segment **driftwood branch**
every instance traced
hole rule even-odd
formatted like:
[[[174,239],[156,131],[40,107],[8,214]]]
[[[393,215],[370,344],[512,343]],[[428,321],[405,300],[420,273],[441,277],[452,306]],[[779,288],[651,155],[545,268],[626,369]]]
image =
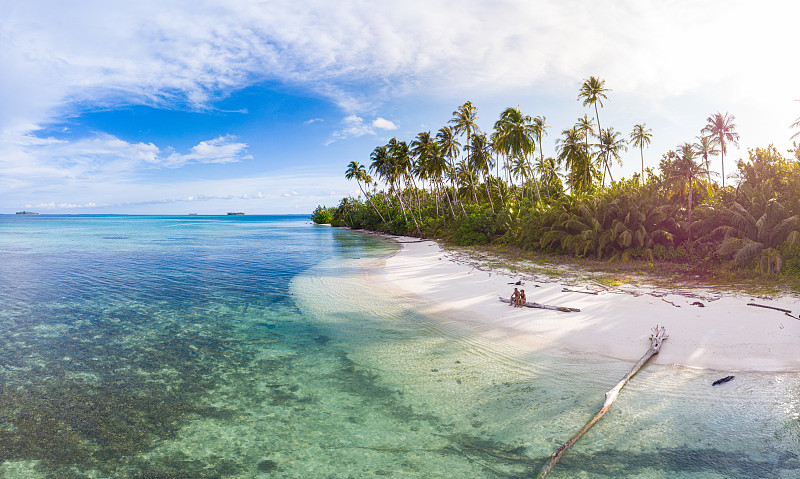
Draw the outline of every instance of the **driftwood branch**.
[[[578,293],[594,295],[598,295],[598,292],[592,291],[587,291],[573,290],[568,288],[564,288],[563,287],[562,292],[567,292]]]
[[[791,314],[791,310],[765,305],[754,303],[749,303],[746,305],[751,306],[753,306],[768,309],[770,309],[782,312],[789,314]]]
[[[524,306],[529,308],[542,309],[553,310],[565,312],[580,312],[580,309],[576,308],[559,306],[546,305],[534,302],[525,302]],[[500,297],[500,301],[506,303],[510,303],[510,299],[506,298]]]
[[[664,327],[655,326],[652,330],[653,331],[650,337],[651,342],[651,346],[626,376],[621,379],[614,387],[605,394],[605,401],[602,407],[596,415],[577,433],[568,441],[556,450],[548,462],[539,473],[536,479],[541,479],[545,477],[560,458],[563,453],[570,447],[598,421],[608,410],[616,399],[622,388],[628,381],[651,357],[659,352],[662,344],[669,336],[667,335]]]

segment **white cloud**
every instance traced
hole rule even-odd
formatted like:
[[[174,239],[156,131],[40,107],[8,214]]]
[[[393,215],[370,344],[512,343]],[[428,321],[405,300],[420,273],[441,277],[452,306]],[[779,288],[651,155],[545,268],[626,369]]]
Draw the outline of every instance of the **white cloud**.
[[[321,118],[313,118],[303,122],[303,124],[307,125],[319,122],[323,122],[324,120]]]
[[[370,123],[366,123],[363,118],[356,115],[349,115],[342,120],[342,128],[333,132],[326,145],[338,140],[360,137],[366,135],[376,135],[375,129],[390,130],[394,130],[398,128],[394,123],[381,117],[378,117]]]
[[[177,168],[192,164],[230,163],[253,158],[246,153],[247,144],[235,141],[235,137],[229,135],[201,142],[190,149],[189,153],[181,154],[172,151],[169,155],[163,154],[162,150],[152,143],[130,143],[108,134],[98,134],[94,136],[71,141],[37,138],[29,136],[20,137],[13,141],[0,142],[0,179],[14,179],[3,181],[12,189],[25,189],[40,183],[71,181],[94,183],[114,181],[132,181],[140,172],[160,168]]]
[[[395,130],[399,127],[396,124],[389,120],[387,120],[381,117],[378,117],[373,121],[372,126],[375,128],[386,130]]]
[[[219,164],[226,163],[238,162],[244,159],[252,159],[252,155],[242,155],[248,145],[240,142],[233,142],[234,136],[228,135],[207,141],[203,141],[191,148],[190,153],[184,155],[173,153],[162,162],[163,165],[172,168],[181,167],[191,163],[215,163]]]

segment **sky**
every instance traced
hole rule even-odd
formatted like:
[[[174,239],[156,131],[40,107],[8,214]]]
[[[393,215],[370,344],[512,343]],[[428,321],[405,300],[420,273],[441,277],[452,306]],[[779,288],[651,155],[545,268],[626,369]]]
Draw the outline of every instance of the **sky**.
[[[774,144],[782,153],[792,146],[790,125],[800,117],[800,64],[794,51],[800,2],[775,1],[631,0],[356,1],[302,0],[80,1],[0,0],[0,213],[30,210],[45,214],[223,214],[231,210],[255,214],[307,214],[318,205],[335,206],[343,196],[359,195],[358,185],[343,178],[350,160],[368,165],[371,151],[393,137],[410,142],[420,132],[445,127],[458,106],[469,100],[478,108],[478,126],[489,132],[503,110],[512,106],[531,116],[544,115],[550,128],[542,146],[546,156],[555,156],[556,139],[582,115],[595,113],[576,99],[582,82],[591,75],[603,79],[610,90],[599,111],[600,123],[628,136],[635,124],[645,123],[654,137],[644,152],[644,166],[656,168],[662,154],[685,142],[694,142],[712,113],[732,113],[741,142],[725,156],[726,174],[753,148]],[[641,168],[640,150],[630,148],[612,168],[613,178],[628,177]],[[712,159],[712,170],[720,171],[719,157]]]

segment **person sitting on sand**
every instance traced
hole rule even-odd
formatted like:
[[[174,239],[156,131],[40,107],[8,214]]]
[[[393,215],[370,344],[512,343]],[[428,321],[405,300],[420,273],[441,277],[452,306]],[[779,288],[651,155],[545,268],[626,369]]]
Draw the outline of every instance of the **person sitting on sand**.
[[[519,294],[518,288],[514,288],[514,291],[510,297],[509,306],[516,306],[516,303],[519,297],[520,292]]]
[[[517,301],[518,303],[518,307],[522,308],[524,306],[526,302],[526,298],[525,291],[521,290],[518,297]]]

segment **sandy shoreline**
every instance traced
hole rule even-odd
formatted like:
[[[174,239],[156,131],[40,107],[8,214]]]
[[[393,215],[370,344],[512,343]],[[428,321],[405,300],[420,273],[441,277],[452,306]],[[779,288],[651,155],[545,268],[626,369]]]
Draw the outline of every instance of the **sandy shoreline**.
[[[470,328],[490,338],[503,338],[531,350],[557,348],[583,353],[598,354],[629,361],[637,361],[649,345],[650,329],[656,325],[665,326],[670,337],[660,352],[651,361],[660,364],[712,369],[724,371],[800,371],[800,321],[777,311],[748,306],[750,302],[788,309],[796,316],[800,310],[800,300],[790,297],[768,299],[709,290],[675,291],[643,287],[598,288],[595,284],[574,284],[554,278],[530,277],[501,270],[490,270],[455,261],[433,241],[415,242],[413,238],[401,238],[400,250],[384,261],[375,274],[376,286],[417,301],[423,311]],[[509,283],[523,279],[528,301],[579,308],[580,312],[563,312],[525,308],[512,308],[498,300],[499,296],[508,297],[515,287]],[[575,290],[597,290],[597,295],[563,291],[564,287]]]

